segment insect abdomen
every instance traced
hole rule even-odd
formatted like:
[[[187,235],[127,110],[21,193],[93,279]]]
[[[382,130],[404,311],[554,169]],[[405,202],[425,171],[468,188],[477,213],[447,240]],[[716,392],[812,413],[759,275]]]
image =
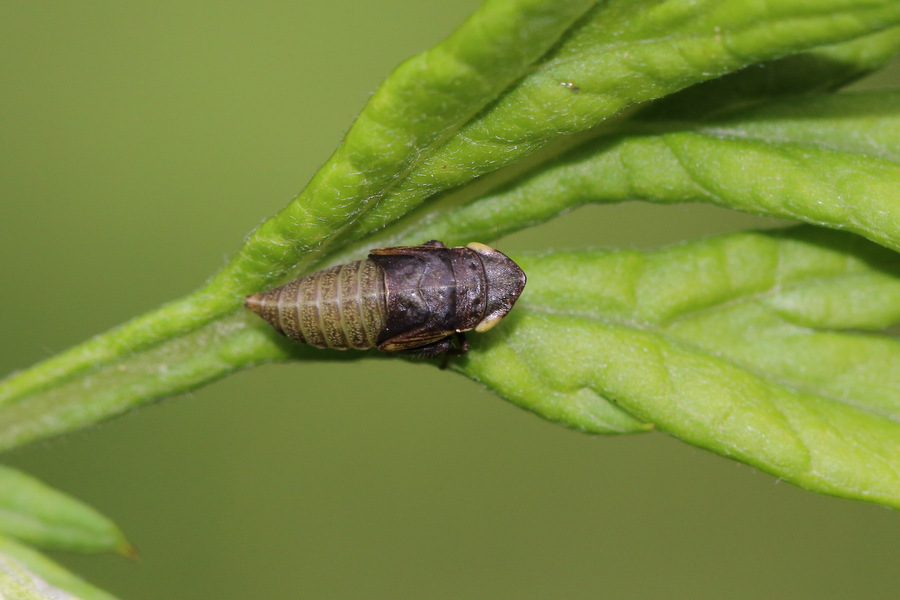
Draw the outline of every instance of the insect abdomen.
[[[316,347],[342,349],[364,349],[374,347],[385,324],[386,310],[383,270],[371,260],[366,259],[322,270],[291,282],[281,287],[248,297],[245,304],[287,337]]]

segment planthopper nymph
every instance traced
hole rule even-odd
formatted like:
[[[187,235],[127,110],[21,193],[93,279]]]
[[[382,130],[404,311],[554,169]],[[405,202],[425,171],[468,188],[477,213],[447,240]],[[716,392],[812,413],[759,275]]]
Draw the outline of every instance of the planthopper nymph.
[[[473,330],[483,332],[493,327],[510,311],[525,286],[526,276],[519,266],[504,254],[480,243],[448,248],[436,239],[420,245],[380,248],[371,251],[368,258],[325,269],[288,283],[281,287],[247,297],[245,305],[283,334],[299,342],[322,348],[347,349],[377,348],[388,353],[398,352],[428,357],[444,354],[463,355],[469,348],[463,332]]]

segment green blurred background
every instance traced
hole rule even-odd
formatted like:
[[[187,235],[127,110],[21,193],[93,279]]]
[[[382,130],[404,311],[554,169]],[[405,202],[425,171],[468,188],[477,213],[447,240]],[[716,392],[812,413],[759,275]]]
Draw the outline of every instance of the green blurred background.
[[[140,558],[55,556],[78,573],[127,600],[166,598],[781,598],[897,598],[900,516],[883,508],[818,496],[658,434],[597,439],[542,421],[452,373],[397,360],[344,365],[322,363],[262,367],[66,438],[39,443],[5,456],[9,462],[96,506],[119,523],[140,551]],[[0,25],[0,177],[2,277],[0,373],[25,367],[195,288],[236,249],[247,232],[286,203],[329,156],[370,93],[397,63],[445,38],[478,4],[475,0],[436,3],[423,0],[225,3],[194,0],[146,3],[2,1]],[[593,246],[651,247],[689,237],[774,223],[708,207],[633,205],[588,208],[497,243],[510,252]]]

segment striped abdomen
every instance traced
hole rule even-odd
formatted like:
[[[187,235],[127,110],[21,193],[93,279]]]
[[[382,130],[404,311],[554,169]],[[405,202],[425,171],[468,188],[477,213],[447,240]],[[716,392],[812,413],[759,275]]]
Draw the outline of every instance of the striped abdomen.
[[[366,259],[322,270],[272,290],[250,296],[244,304],[289,338],[314,346],[341,349],[364,349],[374,347],[385,324],[386,308],[383,270],[371,260]]]

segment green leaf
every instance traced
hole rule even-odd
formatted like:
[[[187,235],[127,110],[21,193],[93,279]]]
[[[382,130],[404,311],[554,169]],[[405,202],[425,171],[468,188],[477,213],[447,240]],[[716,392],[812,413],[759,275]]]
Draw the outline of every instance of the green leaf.
[[[900,323],[900,262],[896,254],[851,235],[810,228],[798,228],[775,232],[733,234],[653,252],[579,252],[520,258],[519,262],[529,275],[529,284],[498,336],[472,339],[473,349],[456,368],[519,405],[565,425],[599,433],[635,431],[638,423],[650,424],[685,441],[751,465],[810,490],[900,507],[900,338],[865,331]]]
[[[113,596],[83,581],[38,552],[4,537],[0,536],[0,597],[11,600],[116,600]]]
[[[860,61],[850,69],[858,71],[897,51],[899,34],[896,29],[863,41],[857,38],[898,24],[900,6],[890,2],[861,3],[843,0],[820,2],[812,9],[802,0],[767,5],[736,0],[730,1],[670,2],[625,0],[598,4],[519,82],[428,157],[387,195],[356,227],[359,234],[374,232],[408,213],[429,196],[463,184],[527,156],[550,141],[597,126],[628,107],[658,98],[761,62],[812,51],[822,70],[833,72],[825,81],[846,78],[853,59]],[[824,51],[816,47],[850,40],[860,43]]]
[[[0,534],[14,538],[25,543],[43,548],[84,552],[117,552],[128,555],[134,552],[116,525],[88,506],[46,485],[30,476],[8,467],[0,466]]]
[[[758,107],[726,113],[701,121],[683,121],[677,113],[668,113],[669,119],[635,120],[625,132],[589,140],[552,161],[509,182],[502,189],[449,209],[439,222],[427,223],[427,216],[414,215],[390,232],[392,241],[409,239],[410,234],[451,239],[494,237],[539,223],[585,203],[618,202],[638,199],[658,203],[703,202],[757,214],[786,218],[855,232],[892,249],[900,250],[900,197],[893,192],[900,184],[900,91],[879,91],[806,97],[788,97]]]
[[[683,121],[703,120],[735,108],[743,108],[782,96],[830,92],[848,84],[882,66],[900,50],[900,29],[893,28],[839,44],[823,46],[776,60],[746,68],[734,73],[693,86],[647,106],[641,112],[642,120],[652,116],[676,115]]]

